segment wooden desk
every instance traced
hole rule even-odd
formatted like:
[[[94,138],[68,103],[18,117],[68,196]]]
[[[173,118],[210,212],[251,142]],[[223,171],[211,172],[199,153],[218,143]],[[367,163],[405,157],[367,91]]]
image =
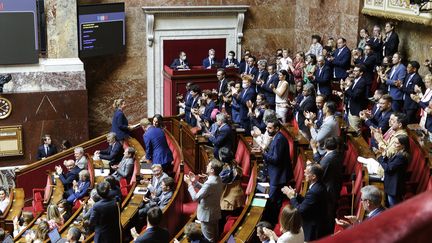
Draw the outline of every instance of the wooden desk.
[[[10,231],[8,232],[13,232],[13,218],[16,217],[20,217],[23,206],[24,208],[25,198],[24,189],[22,188],[16,188],[10,193],[13,193],[13,199],[10,203],[11,205],[9,210],[4,220],[4,224],[5,230]]]
[[[300,146],[305,147],[309,147],[309,140],[305,138],[302,134],[302,133],[295,129],[291,126],[285,126],[290,136],[293,137],[294,141]]]
[[[255,231],[255,228],[259,221],[260,221],[265,208],[256,206],[251,206],[245,218],[248,219],[243,221],[243,222],[238,228],[234,235],[235,241],[236,242],[238,242],[243,243],[248,241],[252,236]]]
[[[138,207],[142,201],[143,196],[141,195],[136,195],[134,194],[130,199],[130,200],[126,206],[123,209],[120,216],[121,224],[123,228],[126,228],[127,225],[137,212],[138,211]]]
[[[51,197],[50,204],[56,204],[61,200],[63,199],[64,190],[64,186],[62,182],[59,178],[55,178],[54,181],[55,181],[55,185],[53,189],[53,192]]]

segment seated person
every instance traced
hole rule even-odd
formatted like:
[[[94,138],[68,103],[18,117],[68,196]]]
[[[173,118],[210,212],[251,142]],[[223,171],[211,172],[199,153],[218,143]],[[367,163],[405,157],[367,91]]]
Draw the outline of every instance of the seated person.
[[[304,235],[302,227],[302,217],[300,213],[296,208],[291,205],[286,205],[282,210],[279,221],[280,225],[280,229],[283,234],[278,237],[273,230],[267,228],[263,228],[264,234],[270,239],[269,243],[282,242],[290,242],[297,243],[304,242]]]
[[[65,222],[58,209],[57,205],[53,204],[47,206],[47,217],[46,219],[49,225],[49,229],[51,230],[55,228],[59,229],[63,226],[64,222]]]
[[[219,159],[219,152],[218,152],[220,148],[225,147],[229,149],[229,150],[233,150],[233,144],[235,136],[234,132],[229,124],[226,123],[226,115],[222,113],[219,113],[216,117],[216,123],[218,124],[218,128],[214,135],[208,134],[204,134],[205,137],[207,137],[214,147],[214,154],[215,158]]]
[[[65,175],[61,166],[57,166],[55,167],[56,173],[59,177],[60,180],[63,184],[65,192],[66,191],[73,187],[72,186],[73,181],[78,179],[78,175],[81,170],[75,163],[73,160],[65,160],[63,164],[65,164],[64,165],[68,171]]]
[[[88,195],[88,190],[90,186],[90,175],[88,171],[86,170],[82,170],[79,174],[79,181],[74,180],[72,188],[70,189],[66,192],[67,198],[67,202],[71,204],[75,203],[76,200],[79,200]]]
[[[66,201],[68,200],[62,199],[57,204],[58,209],[65,223],[70,217],[71,217],[72,213],[71,205]]]
[[[383,194],[377,187],[372,185],[367,185],[369,186],[364,186],[361,190],[361,197],[362,205],[365,211],[368,212],[366,219],[372,218],[382,213],[385,209],[381,204],[383,198]],[[342,228],[347,228],[353,225],[359,224],[363,221],[353,214],[348,216],[344,216],[345,219],[335,219],[337,225],[344,227]]]
[[[162,191],[162,186],[161,188],[162,181],[163,179],[168,177],[168,176],[163,170],[162,166],[158,164],[154,164],[151,169],[153,174],[151,181],[150,181],[146,179],[141,180],[140,183],[145,185],[147,187],[149,194],[147,195],[150,195],[150,193],[154,193],[158,198],[161,195]]]
[[[233,51],[229,51],[227,58],[223,60],[222,67],[225,68],[235,68],[239,66],[239,62],[238,61],[235,57],[235,52]]]
[[[117,202],[121,202],[122,200],[122,195],[121,190],[118,184],[118,181],[112,176],[106,176],[104,180],[110,184],[110,190],[108,194],[108,195],[110,198],[114,198]]]
[[[186,54],[184,51],[181,51],[179,54],[179,58],[174,59],[170,66],[170,68],[176,70],[189,69],[189,65]]]
[[[219,157],[224,164],[222,171],[219,175],[223,184],[224,184],[224,188],[221,199],[221,210],[226,211],[234,211],[243,207],[245,201],[245,197],[244,192],[241,186],[242,170],[233,159],[234,157],[232,151],[224,147],[219,150]]]
[[[101,198],[97,192],[96,188],[95,188],[91,190],[89,200],[88,198],[87,203],[84,204],[83,209],[82,215],[80,216],[82,220],[89,220],[90,217],[92,212],[93,205],[100,200],[101,200]]]
[[[50,135],[46,134],[42,137],[42,145],[39,146],[37,155],[37,159],[40,160],[55,154],[57,153],[57,149],[52,143],[52,141]]]
[[[116,138],[116,134],[113,132],[111,132],[107,134],[107,141],[109,145],[107,149],[103,150],[99,150],[95,151],[94,155],[103,161],[105,166],[105,163],[109,164],[109,166],[117,164],[121,161],[123,154],[123,146],[118,142]]]
[[[266,128],[266,125],[263,120],[264,114],[264,113],[269,107],[267,103],[266,102],[264,94],[261,93],[257,94],[255,105],[252,101],[248,101],[246,104],[248,108],[248,117],[249,117],[252,129],[254,129],[254,127],[257,127],[261,132],[265,132]]]
[[[81,237],[81,232],[78,228],[73,226],[74,227],[69,228],[67,235],[67,242],[70,243],[78,243],[81,241],[79,241]]]
[[[200,223],[192,222],[186,225],[185,228],[184,232],[189,242],[200,243],[211,243],[203,236]],[[179,243],[180,242],[176,239],[174,239],[174,241],[175,243]]]
[[[87,166],[88,164],[86,156],[84,154],[84,149],[81,147],[77,147],[74,149],[75,163],[81,170],[83,169],[87,169]]]
[[[143,202],[140,204],[138,214],[140,218],[144,219],[149,209],[156,206],[163,210],[168,203],[169,203],[173,195],[173,193],[175,189],[175,184],[173,178],[169,177],[165,177],[162,181],[161,183],[162,193],[158,196],[156,196],[156,192],[152,192],[150,197],[144,196],[143,198]]]
[[[162,218],[162,210],[158,207],[154,207],[150,209],[149,210],[147,214],[147,229],[143,235],[139,236],[139,235],[136,231],[135,227],[131,229],[131,234],[134,239],[134,242],[138,243],[153,242],[169,242],[169,233],[166,229],[162,228],[159,226],[161,222]]]
[[[273,225],[266,221],[260,221],[256,226],[256,234],[260,241],[260,242],[264,243],[268,243],[270,240],[270,238],[265,234],[264,233],[263,229],[266,228],[270,230],[273,230]]]
[[[111,166],[112,169],[115,169],[115,171],[112,175],[118,182],[121,178],[125,178],[129,181],[130,180],[133,173],[134,168],[134,164],[135,150],[133,147],[129,147],[124,151],[124,155],[123,158],[119,164]]]
[[[8,206],[10,202],[10,200],[8,194],[5,188],[1,187],[0,188],[0,214],[4,214],[3,213]]]
[[[67,140],[66,139],[62,140],[62,141],[60,145],[61,151],[64,151],[72,147],[71,143]]]
[[[18,220],[18,217],[14,217],[13,222],[14,227],[13,236],[15,237],[30,224],[31,221],[33,221],[34,217],[32,212],[23,211],[20,218]]]
[[[148,119],[142,119],[140,123],[144,131],[143,139],[145,146],[145,158],[142,158],[140,162],[150,162],[154,164],[160,164],[165,171],[170,171],[172,168],[173,156],[166,139],[164,131],[160,128],[154,127]]]
[[[209,55],[207,58],[203,59],[202,65],[204,69],[210,69],[216,65],[217,63],[215,59],[215,50],[213,49],[211,49],[208,51]]]
[[[0,242],[5,243],[10,243],[14,242],[13,239],[13,237],[9,234],[2,228],[0,228]]]

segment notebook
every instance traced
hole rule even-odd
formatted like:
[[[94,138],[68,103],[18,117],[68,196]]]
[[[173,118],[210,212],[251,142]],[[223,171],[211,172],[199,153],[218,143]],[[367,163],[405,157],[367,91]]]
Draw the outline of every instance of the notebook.
[[[48,231],[48,236],[51,242],[52,243],[65,243],[68,241],[65,239],[61,238],[60,234],[59,233],[57,228],[54,228],[54,229],[49,232]]]

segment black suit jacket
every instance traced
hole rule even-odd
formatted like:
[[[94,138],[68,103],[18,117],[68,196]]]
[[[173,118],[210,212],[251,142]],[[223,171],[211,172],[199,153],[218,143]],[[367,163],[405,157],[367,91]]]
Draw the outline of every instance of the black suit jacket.
[[[157,226],[147,229],[146,231],[142,236],[138,237],[135,241],[137,243],[165,243],[169,242],[169,232],[165,229]]]
[[[209,140],[213,145],[214,147],[214,154],[215,158],[219,158],[219,149],[223,147],[224,147],[228,148],[231,152],[233,149],[233,142],[235,139],[235,135],[230,125],[226,124],[221,127],[218,128],[215,134],[215,136],[210,137]]]
[[[398,153],[390,158],[384,157],[379,157],[378,161],[384,169],[384,189],[385,193],[392,196],[396,196],[401,197],[404,191],[405,173],[408,162],[408,159],[401,154]]]
[[[219,81],[218,82],[217,90],[219,94],[220,93],[225,94],[228,90],[228,81],[225,77],[223,80]],[[222,82],[222,86],[221,88],[221,84]]]
[[[181,60],[179,58],[175,58],[177,59],[174,59],[170,66],[170,68],[175,70],[179,69],[177,67],[181,65]],[[185,68],[185,69],[189,68],[189,64],[187,59],[183,61]]]
[[[420,87],[424,87],[423,82],[421,76],[417,73],[413,73],[415,74],[407,74],[403,83],[402,91],[404,94],[403,99],[404,97],[404,107],[403,105],[404,110],[414,110],[419,109],[419,107],[418,103],[412,100],[410,96],[410,94],[414,94],[414,86],[417,85]],[[413,75],[411,79],[410,80],[411,75]]]
[[[368,102],[368,100],[366,96],[366,81],[362,76],[354,86],[354,80],[352,85],[349,89],[345,91],[345,95],[347,106],[349,105],[349,111],[352,115],[357,116],[359,116],[360,111],[364,110],[367,106]]]
[[[109,145],[107,149],[103,150],[100,151],[100,159],[104,159],[110,161],[110,164],[117,164],[122,160],[123,154],[123,147],[117,140],[113,145]]]
[[[38,147],[37,159],[40,160],[43,158],[44,158],[48,157],[57,153],[57,150],[55,146],[53,145],[49,145],[48,148],[48,153],[46,153],[44,145],[42,145]]]
[[[343,156],[336,151],[332,151],[323,156],[319,161],[319,163],[323,169],[324,173],[322,178],[322,182],[325,186],[330,197],[332,203],[336,203],[339,196],[342,185],[342,162]]]
[[[317,112],[317,109],[314,96],[309,95],[309,96],[305,98],[306,100],[302,102],[301,101],[299,105],[297,108],[297,119],[298,125],[300,130],[308,132],[309,130],[310,129],[306,127],[304,123],[305,119],[306,119],[303,113],[305,111],[311,111],[315,113]]]
[[[94,204],[92,213],[90,217],[90,225],[93,225],[95,228],[95,234],[94,239],[95,243],[116,243],[121,242],[121,234],[120,216],[120,211],[117,203],[112,199],[103,199]]]
[[[59,178],[62,183],[63,183],[65,191],[70,190],[68,189],[72,188],[72,184],[74,180],[78,181],[78,175],[81,170],[78,166],[75,166],[74,168],[65,174],[63,173],[59,175]]]
[[[255,77],[254,76],[254,81],[255,83],[258,79],[258,78],[264,81],[264,83],[267,79],[269,75],[268,71],[264,70],[260,72],[259,69]],[[256,90],[257,92],[259,91],[257,90]]]
[[[377,64],[377,58],[375,54],[373,54],[369,56],[364,56],[360,59],[358,63],[361,64],[363,64],[366,68],[366,69],[363,75],[366,80],[367,85],[371,85],[373,81],[374,75],[374,71]]]
[[[391,56],[395,53],[398,52],[399,38],[397,34],[393,30],[388,40],[383,43],[383,52],[384,56]]]
[[[314,74],[315,78],[313,82],[317,87],[317,91],[319,91],[321,95],[322,94],[327,96],[331,95],[332,90],[331,88],[331,84],[332,78],[331,69],[328,65],[324,65],[321,71],[318,65]]]
[[[376,55],[377,59],[377,62],[380,63],[382,58],[382,45],[383,45],[382,41],[378,38],[376,38],[376,39],[372,37],[366,42],[371,45],[373,50]]]
[[[276,88],[279,81],[279,78],[277,73],[274,73],[272,76],[268,75],[263,84],[259,86],[258,87],[258,91],[259,93],[263,93],[266,99],[267,103],[271,105],[275,105],[275,94],[271,88],[270,87],[271,84],[273,84]]]
[[[300,196],[291,199],[290,201],[293,206],[297,208],[301,215],[303,220],[303,229],[305,238],[303,239],[306,241],[312,241],[320,238],[328,234],[328,227],[330,220],[328,214],[328,194],[326,189],[324,185],[320,182],[316,182],[307,192],[304,198]]]

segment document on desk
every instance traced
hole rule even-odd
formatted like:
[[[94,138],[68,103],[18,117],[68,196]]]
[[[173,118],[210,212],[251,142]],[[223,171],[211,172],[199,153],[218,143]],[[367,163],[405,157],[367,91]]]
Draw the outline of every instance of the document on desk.
[[[369,174],[378,174],[380,170],[381,166],[377,160],[373,158],[366,158],[359,156],[357,159],[357,161],[361,163],[366,165],[367,169]]]

